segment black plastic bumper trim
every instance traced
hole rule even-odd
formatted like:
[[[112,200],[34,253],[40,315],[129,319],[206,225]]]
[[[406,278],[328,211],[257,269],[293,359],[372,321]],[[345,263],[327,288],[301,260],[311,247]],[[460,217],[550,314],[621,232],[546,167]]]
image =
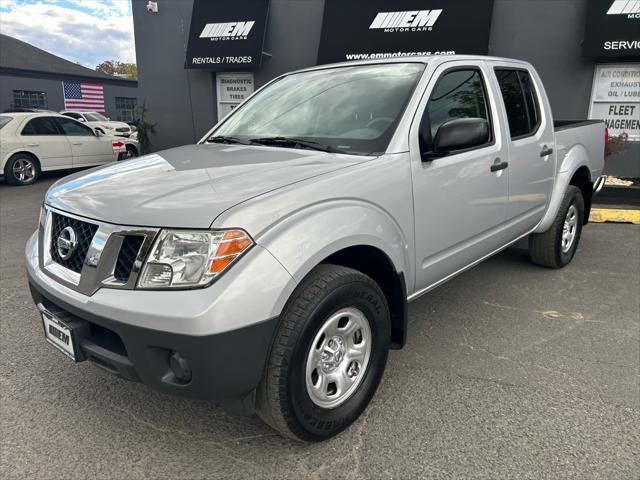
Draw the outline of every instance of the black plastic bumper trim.
[[[108,349],[89,340],[81,343],[83,353],[99,367],[130,380],[139,381],[161,392],[226,403],[240,400],[244,413],[251,413],[252,405],[247,405],[247,399],[254,399],[253,392],[258,385],[264,369],[269,349],[277,323],[277,317],[243,328],[218,334],[203,336],[192,336],[166,332],[134,326],[78,309],[44,291],[30,279],[29,286],[35,303],[48,302],[80,319],[110,330],[119,336],[126,350],[125,355]],[[170,373],[169,358],[172,351],[178,351],[187,359],[192,369],[192,380],[186,383],[179,381]]]

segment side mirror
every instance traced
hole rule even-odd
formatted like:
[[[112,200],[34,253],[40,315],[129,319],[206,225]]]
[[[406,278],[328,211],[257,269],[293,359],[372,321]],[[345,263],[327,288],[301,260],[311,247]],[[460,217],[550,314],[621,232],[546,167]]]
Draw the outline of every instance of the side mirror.
[[[97,137],[101,137],[103,135],[100,130],[94,130],[95,136]]]
[[[488,143],[490,139],[490,130],[487,120],[480,118],[461,118],[447,121],[439,127],[434,138],[432,151],[438,156],[442,156],[455,151],[476,147]]]
[[[76,119],[81,122],[85,122],[86,121],[83,117],[80,117]]]

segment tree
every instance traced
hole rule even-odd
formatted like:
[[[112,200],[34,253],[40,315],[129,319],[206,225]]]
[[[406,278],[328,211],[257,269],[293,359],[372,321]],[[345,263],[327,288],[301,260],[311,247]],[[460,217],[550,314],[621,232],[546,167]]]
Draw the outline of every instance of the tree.
[[[114,75],[115,71],[115,62],[112,60],[105,60],[105,61],[99,64],[95,67],[95,70],[108,75]]]
[[[141,106],[140,105],[138,111],[137,136],[141,154],[145,154],[150,153],[151,149],[151,135],[155,134],[155,126],[158,124],[148,122],[146,117],[148,110],[146,103],[146,99],[144,99]]]
[[[103,73],[109,75],[120,76],[124,76],[130,79],[137,79],[137,67],[135,63],[128,63],[112,60],[106,60],[96,66],[95,70]]]

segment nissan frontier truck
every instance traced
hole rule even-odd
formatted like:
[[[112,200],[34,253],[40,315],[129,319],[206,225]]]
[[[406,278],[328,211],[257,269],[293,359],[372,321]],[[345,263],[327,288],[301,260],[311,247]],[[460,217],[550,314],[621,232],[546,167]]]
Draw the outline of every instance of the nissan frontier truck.
[[[532,262],[548,268],[563,268],[572,261],[589,216],[593,195],[601,188],[606,130],[602,121],[554,121],[541,79],[529,63],[510,59],[474,56],[427,56],[323,65],[283,75],[261,88],[216,125],[199,142],[74,174],[57,182],[46,193],[37,230],[25,246],[30,289],[41,316],[46,341],[76,363],[89,360],[99,368],[163,392],[210,400],[259,417],[285,436],[308,441],[326,440],[349,426],[365,410],[382,378],[389,349],[399,349],[412,337],[407,325],[408,303],[519,240],[527,238]]]

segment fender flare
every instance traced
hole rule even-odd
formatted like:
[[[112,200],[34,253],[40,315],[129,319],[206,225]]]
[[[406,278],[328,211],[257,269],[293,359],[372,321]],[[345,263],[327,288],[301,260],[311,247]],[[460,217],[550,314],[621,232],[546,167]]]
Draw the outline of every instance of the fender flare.
[[[257,236],[256,243],[266,249],[276,258],[298,283],[316,266],[329,256],[343,249],[360,245],[374,247],[386,254],[393,265],[396,273],[403,273],[407,281],[413,279],[413,272],[406,235],[390,214],[375,204],[357,199],[347,198],[327,201],[314,204],[293,212],[279,220]]]
[[[581,144],[577,144],[571,148],[564,157],[557,176],[546,212],[539,224],[532,233],[541,233],[546,231],[552,224],[556,216],[568,186],[575,173],[582,167],[586,167],[589,172],[589,179],[591,182],[591,170],[589,167],[589,159],[587,149]]]
[[[31,151],[27,148],[16,148],[11,151],[4,156],[0,165],[0,174],[4,174],[4,170],[7,163],[9,159],[13,156],[17,154],[24,153],[33,156],[39,163],[42,170],[42,163],[38,155]]]

